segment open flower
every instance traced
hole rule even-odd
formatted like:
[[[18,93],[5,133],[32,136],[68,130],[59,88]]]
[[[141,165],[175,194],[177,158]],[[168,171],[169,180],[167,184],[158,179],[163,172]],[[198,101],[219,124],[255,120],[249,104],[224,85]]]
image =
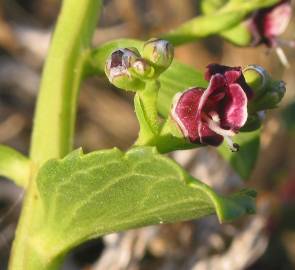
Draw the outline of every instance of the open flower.
[[[268,8],[261,9],[254,13],[252,17],[250,26],[253,34],[254,34],[254,38],[253,45],[257,45],[263,43],[270,47],[278,47],[278,39],[277,39],[279,35],[283,34],[287,27],[291,18],[292,13],[292,9],[290,0],[282,0],[278,3]]]
[[[263,44],[269,48],[274,49],[283,65],[287,67],[289,66],[288,60],[282,48],[284,46],[295,47],[295,40],[284,40],[278,37],[284,33],[291,19],[292,13],[291,0],[281,0],[274,4],[266,8],[257,9],[256,11],[252,13],[240,24],[229,30],[223,33],[223,37],[225,38],[234,44],[240,46],[256,46]]]
[[[294,41],[289,41],[281,40],[277,37],[284,33],[290,21],[292,14],[292,8],[290,0],[281,0],[276,4],[270,7],[261,9],[255,12],[248,21],[249,23],[249,27],[253,37],[252,44],[254,46],[261,44],[265,44],[268,48],[274,48],[280,60],[284,66],[289,67],[289,63],[287,58],[284,52],[281,47],[281,45],[286,45],[294,47]]]
[[[238,151],[239,146],[232,141],[231,137],[235,135],[246,122],[248,114],[247,111],[247,105],[248,97],[252,96],[252,91],[246,83],[242,74],[241,68],[236,67],[234,68],[214,64],[208,66],[205,77],[209,82],[207,89],[197,87],[186,90],[185,92],[179,93],[175,96],[174,103],[172,110],[172,118],[176,121],[185,137],[192,143],[198,143],[216,146],[220,145],[225,138],[232,151]]]

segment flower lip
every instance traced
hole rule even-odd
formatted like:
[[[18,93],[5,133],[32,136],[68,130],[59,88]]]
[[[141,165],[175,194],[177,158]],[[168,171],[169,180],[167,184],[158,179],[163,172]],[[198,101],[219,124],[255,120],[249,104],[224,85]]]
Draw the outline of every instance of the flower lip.
[[[114,52],[113,52],[111,56],[110,67],[111,68],[115,68],[122,65],[122,59],[124,54],[123,50],[118,50]]]
[[[195,143],[207,144],[217,146],[225,139],[233,152],[238,150],[238,145],[233,143],[231,139],[245,123],[248,115],[247,110],[247,102],[248,98],[245,91],[238,82],[241,75],[242,77],[240,68],[233,68],[222,66],[216,65],[210,65],[206,73],[206,77],[209,81],[208,89],[198,88],[191,88],[182,93],[178,94],[175,98],[172,110],[172,117],[178,124],[184,135],[190,142]]]

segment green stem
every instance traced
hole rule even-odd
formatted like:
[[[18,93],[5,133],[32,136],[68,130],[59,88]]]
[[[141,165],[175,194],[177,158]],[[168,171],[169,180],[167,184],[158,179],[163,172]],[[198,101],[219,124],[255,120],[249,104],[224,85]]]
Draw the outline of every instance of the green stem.
[[[22,187],[26,187],[28,183],[30,177],[31,169],[32,164],[28,158],[22,155],[22,154],[11,148],[3,145],[0,145],[0,175],[8,178],[12,180],[18,185]]]
[[[84,70],[86,60],[90,51],[89,46],[94,28],[97,20],[97,14],[100,8],[101,0],[64,0],[61,12],[46,62],[43,73],[34,122],[34,126],[31,145],[31,157],[36,163],[41,164],[48,159],[62,157],[72,150],[75,120],[76,116],[76,107],[78,93]]]
[[[177,28],[160,37],[164,39],[170,41],[173,45],[178,46],[187,43],[195,41],[199,39],[207,37],[218,33],[224,31],[233,27],[238,23],[245,17],[246,13],[244,12],[228,12],[224,13],[199,16],[181,25]]]
[[[32,240],[37,230],[34,226],[42,213],[43,210],[36,184],[35,179],[38,172],[38,167],[51,158],[59,158],[71,151],[73,144],[74,127],[76,115],[77,99],[81,82],[85,73],[85,63],[90,51],[90,45],[92,34],[96,26],[97,18],[101,8],[101,0],[64,0],[58,21],[44,69],[35,115],[30,157],[36,165],[31,172],[30,182],[26,194],[20,219],[17,230],[9,265],[9,270],[49,270],[58,269],[61,262],[61,257],[49,258],[46,255],[46,250],[41,246],[32,245]]]
[[[140,125],[140,129],[138,138],[135,144],[138,145],[144,145],[148,142],[154,139],[158,134],[160,130],[159,116],[157,110],[157,100],[159,88],[159,82],[155,81],[147,82],[145,89],[141,91],[137,91],[134,100],[135,111]]]

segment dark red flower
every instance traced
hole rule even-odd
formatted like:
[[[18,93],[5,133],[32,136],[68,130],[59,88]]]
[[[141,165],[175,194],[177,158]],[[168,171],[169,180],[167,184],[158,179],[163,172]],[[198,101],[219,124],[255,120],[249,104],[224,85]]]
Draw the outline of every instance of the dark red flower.
[[[277,37],[283,33],[286,29],[291,18],[292,13],[291,0],[283,0],[273,6],[267,8],[261,9],[254,13],[250,21],[250,28],[252,32],[254,40],[253,41],[253,45],[256,45],[264,43],[269,47],[278,47],[278,41]]]
[[[238,145],[233,143],[230,137],[234,136],[245,123],[248,117],[247,108],[248,96],[252,96],[252,91],[246,83],[242,73],[241,68],[237,67],[232,68],[215,64],[208,66],[205,77],[209,82],[207,89],[197,87],[189,89],[184,92],[177,94],[175,98],[172,110],[172,117],[178,124],[184,135],[193,143],[207,144],[217,146],[221,144],[224,138],[225,138],[233,152],[238,150]]]

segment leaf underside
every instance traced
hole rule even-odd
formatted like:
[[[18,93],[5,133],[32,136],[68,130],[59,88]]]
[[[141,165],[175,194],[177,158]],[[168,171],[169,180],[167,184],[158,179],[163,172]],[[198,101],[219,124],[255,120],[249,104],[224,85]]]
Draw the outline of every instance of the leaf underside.
[[[254,213],[254,193],[246,190],[235,194],[229,198],[220,197],[206,185],[191,177],[178,165],[168,158],[158,154],[154,148],[148,147],[140,147],[130,150],[125,154],[117,149],[98,151],[84,155],[81,150],[76,150],[62,160],[56,160],[48,161],[41,169],[38,175],[37,181],[43,212],[40,218],[40,229],[36,231],[36,236],[41,238],[45,247],[55,247],[53,252],[57,255],[66,251],[84,241],[105,234],[148,225],[174,222],[193,219],[212,214],[217,213],[220,221],[228,221],[247,213]]]

